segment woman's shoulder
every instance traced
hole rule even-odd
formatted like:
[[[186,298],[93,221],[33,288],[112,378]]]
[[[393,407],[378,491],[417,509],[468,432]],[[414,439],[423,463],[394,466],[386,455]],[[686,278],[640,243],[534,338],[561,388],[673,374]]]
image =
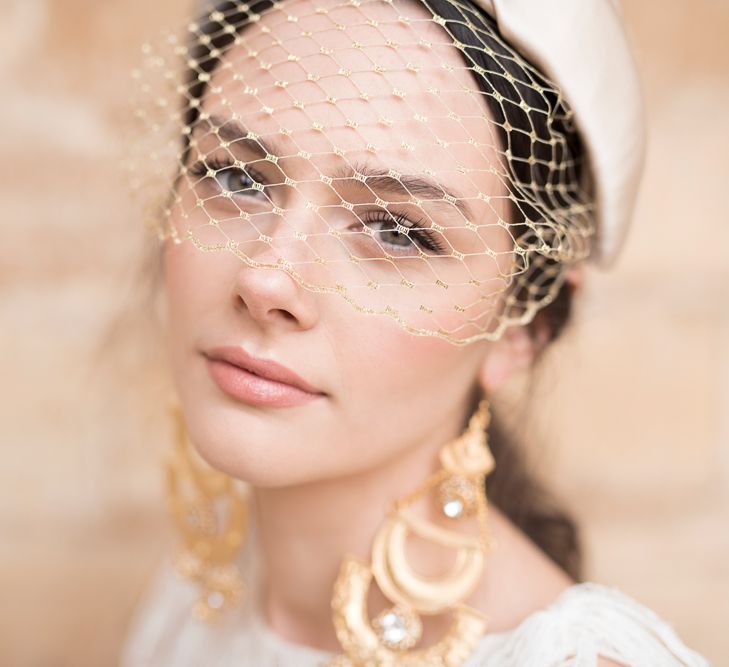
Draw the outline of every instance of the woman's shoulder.
[[[504,632],[486,634],[472,657],[464,667],[480,667],[528,665],[569,664],[606,667],[617,664],[633,667],[708,667],[708,661],[683,643],[670,623],[644,604],[614,586],[588,581],[571,584],[566,588],[546,607],[530,614],[514,629]]]

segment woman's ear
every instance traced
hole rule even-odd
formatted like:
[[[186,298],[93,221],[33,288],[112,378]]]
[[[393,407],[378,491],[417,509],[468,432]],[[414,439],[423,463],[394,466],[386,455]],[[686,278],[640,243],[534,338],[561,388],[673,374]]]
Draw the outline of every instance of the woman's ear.
[[[490,395],[501,387],[513,376],[529,368],[532,364],[540,347],[547,342],[540,343],[526,326],[511,326],[506,329],[499,340],[490,345],[481,364],[478,379],[486,394]]]
[[[539,355],[558,332],[552,331],[549,318],[544,316],[544,312],[539,312],[528,326],[512,326],[507,328],[500,339],[489,346],[479,372],[479,381],[487,395],[497,390],[513,376],[531,367]],[[568,267],[565,271],[565,279],[566,285],[562,288],[569,290],[570,297],[582,288],[584,271],[581,263]]]
[[[582,288],[584,280],[584,268],[582,263],[578,263],[573,265],[566,269],[565,274],[565,281],[570,285],[572,294],[573,296],[580,292]]]

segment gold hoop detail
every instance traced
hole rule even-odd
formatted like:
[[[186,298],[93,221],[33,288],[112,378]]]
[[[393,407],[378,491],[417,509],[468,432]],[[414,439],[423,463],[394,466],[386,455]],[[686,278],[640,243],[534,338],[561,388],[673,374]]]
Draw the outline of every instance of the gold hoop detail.
[[[372,552],[372,570],[376,581],[381,590],[391,601],[413,609],[422,614],[435,614],[445,611],[473,592],[481,576],[484,559],[484,554],[477,539],[451,531],[413,516],[407,516],[404,512],[388,518],[377,533]],[[437,578],[425,577],[414,572],[408,563],[405,553],[406,542],[409,532],[438,545],[457,549],[456,560],[448,574]]]

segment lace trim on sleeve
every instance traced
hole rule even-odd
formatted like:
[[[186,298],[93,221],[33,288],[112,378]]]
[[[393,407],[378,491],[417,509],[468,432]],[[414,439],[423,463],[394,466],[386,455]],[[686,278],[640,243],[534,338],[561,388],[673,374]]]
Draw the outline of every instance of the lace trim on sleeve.
[[[650,609],[614,587],[593,582],[583,582],[566,589],[550,606],[528,617],[511,635],[510,640],[486,652],[488,665],[514,664],[524,667],[595,667],[600,656],[630,667],[709,667],[707,660],[685,645],[678,636],[672,626]],[[474,662],[474,667],[484,663]]]

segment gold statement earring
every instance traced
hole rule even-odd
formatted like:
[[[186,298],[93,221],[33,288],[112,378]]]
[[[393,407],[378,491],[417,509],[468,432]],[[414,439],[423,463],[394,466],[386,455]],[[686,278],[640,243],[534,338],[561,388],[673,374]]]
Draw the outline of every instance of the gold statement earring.
[[[463,604],[462,600],[474,591],[481,577],[486,553],[489,547],[487,508],[484,479],[494,468],[494,460],[487,443],[486,428],[490,419],[488,400],[482,398],[464,433],[441,449],[439,456],[441,467],[409,495],[394,502],[374,538],[370,566],[351,555],[344,558],[335,584],[332,600],[333,624],[345,655],[334,657],[328,667],[411,666],[437,665],[441,667],[458,667],[466,660],[485,631],[487,618],[480,612]],[[457,553],[451,570],[440,578],[426,577],[414,572],[407,561],[405,546],[409,533],[442,546],[455,549]],[[478,535],[472,536],[443,527],[415,516],[409,509],[413,502],[433,491],[446,522],[458,522],[473,518],[477,523]],[[414,650],[422,635],[421,615],[435,615],[451,611],[453,618],[448,630],[437,644]],[[392,606],[369,621],[367,611],[367,597],[373,579]]]
[[[243,579],[235,560],[246,534],[247,506],[245,495],[234,488],[232,478],[193,459],[194,453],[188,438],[180,409],[174,403],[172,408],[176,431],[174,454],[166,469],[168,506],[174,523],[181,536],[181,544],[175,560],[176,570],[180,575],[197,583],[203,590],[192,611],[196,617],[207,622],[216,622],[223,612],[239,604],[243,593]]]

